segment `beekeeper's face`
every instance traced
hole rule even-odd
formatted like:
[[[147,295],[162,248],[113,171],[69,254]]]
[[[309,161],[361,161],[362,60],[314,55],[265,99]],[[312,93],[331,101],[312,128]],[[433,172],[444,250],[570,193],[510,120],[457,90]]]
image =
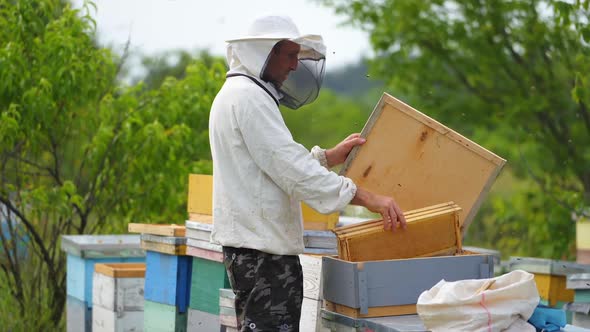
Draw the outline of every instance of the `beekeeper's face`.
[[[287,78],[290,72],[297,69],[298,61],[298,55],[300,51],[300,45],[288,40],[282,40],[275,45],[271,51],[262,78],[273,83],[279,88]]]

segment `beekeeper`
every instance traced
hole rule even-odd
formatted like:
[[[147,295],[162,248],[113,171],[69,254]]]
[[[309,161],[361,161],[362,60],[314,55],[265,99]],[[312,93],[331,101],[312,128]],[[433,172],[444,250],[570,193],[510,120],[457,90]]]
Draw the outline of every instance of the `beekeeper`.
[[[301,35],[290,17],[268,16],[256,19],[244,36],[227,41],[227,58],[229,69],[225,83],[213,101],[209,123],[209,132],[213,163],[213,228],[211,240],[223,246],[224,262],[235,297],[236,312],[240,331],[298,331],[303,295],[303,277],[298,255],[304,252],[302,213],[300,207],[301,200],[321,213],[330,213],[342,210],[348,203],[365,206],[370,210],[382,214],[386,228],[395,230],[395,223],[405,227],[405,220],[401,211],[392,198],[374,194],[356,186],[353,181],[328,169],[343,162],[353,147],[365,142],[358,134],[353,134],[332,149],[324,150],[316,146],[311,151],[294,141],[279,111],[279,104],[295,109],[315,100],[318,95],[324,74],[325,46],[320,35]]]

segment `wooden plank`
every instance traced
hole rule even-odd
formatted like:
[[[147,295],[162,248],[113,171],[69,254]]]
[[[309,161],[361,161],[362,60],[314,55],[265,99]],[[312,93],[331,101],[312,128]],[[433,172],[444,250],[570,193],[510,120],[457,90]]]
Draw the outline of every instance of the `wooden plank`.
[[[220,314],[219,317],[219,322],[220,322],[222,326],[224,326],[236,328],[238,327],[238,318],[237,318],[235,313],[232,315],[226,315]]]
[[[433,256],[450,255],[461,251],[461,237],[459,231],[457,210],[446,213],[441,212],[437,214],[427,215],[425,219],[409,222],[405,230],[399,229],[395,232],[384,230],[381,223],[373,224],[372,228],[364,228],[358,231],[342,235],[337,234],[338,239],[341,243],[339,255],[340,259],[356,262]]]
[[[212,204],[213,182],[213,178],[211,175],[195,174],[190,174],[189,177],[188,200],[188,212],[207,215],[212,215]]]
[[[416,304],[404,305],[389,306],[375,307],[370,307],[367,314],[361,314],[360,309],[354,308],[339,304],[328,301],[324,301],[325,309],[331,311],[351,317],[358,318],[382,317],[385,316],[394,316],[415,314],[417,313]]]
[[[145,250],[157,252],[172,255],[178,255],[176,256],[186,255],[187,245],[174,245],[159,243],[145,241],[141,241],[141,248]]]
[[[187,246],[187,252],[186,254],[190,256],[197,257],[212,261],[219,262],[223,263],[223,253],[221,252],[205,249],[191,246]]]
[[[185,226],[181,225],[171,224],[154,224],[132,223],[128,223],[128,231],[131,233],[140,233],[156,235],[176,237],[185,237]]]
[[[147,234],[143,233],[140,235],[141,241],[157,243],[168,244],[177,246],[180,245],[186,244],[187,240],[187,238],[183,236],[181,237],[166,236]]]
[[[114,278],[141,278],[145,276],[146,263],[101,263],[99,264],[95,264],[95,272]]]
[[[590,273],[590,265],[579,264],[569,261],[553,260],[540,258],[522,257],[510,257],[509,266],[510,272],[517,269],[536,274],[545,274],[566,276],[578,273]]]
[[[222,253],[222,246],[218,244],[212,243],[210,241],[206,241],[194,239],[188,239],[187,241],[187,245],[190,246],[194,247],[208,250]]]
[[[315,300],[321,300],[320,286],[321,272],[322,260],[321,256],[312,256],[303,254],[299,256],[303,272],[304,290],[304,297]]]
[[[568,276],[567,275],[566,288],[569,289],[590,289],[590,273],[582,273],[578,274],[572,274]]]
[[[202,223],[213,224],[213,219],[212,215],[208,215],[196,213],[189,213],[189,219],[190,221],[194,221]]]
[[[461,206],[465,212],[460,219],[463,234],[470,224],[491,186],[506,161],[447,127],[387,94],[384,94],[371,115],[361,134],[367,141],[364,145],[354,148],[347,159],[341,173],[350,178],[359,186],[379,194],[395,197],[402,210],[412,210],[451,200]]]
[[[300,323],[299,330],[302,331],[316,331],[316,329],[318,322],[322,318],[318,314],[318,309],[321,305],[320,301],[313,299],[304,297],[302,303],[302,307]]]
[[[140,249],[140,239],[138,235],[133,235],[128,234],[124,235],[61,235],[61,250],[65,252],[85,259],[90,258],[111,258],[134,257],[144,257],[145,253]]]
[[[337,248],[337,239],[334,233],[330,231],[322,231],[304,230],[304,246],[307,248],[317,248],[332,249]]]

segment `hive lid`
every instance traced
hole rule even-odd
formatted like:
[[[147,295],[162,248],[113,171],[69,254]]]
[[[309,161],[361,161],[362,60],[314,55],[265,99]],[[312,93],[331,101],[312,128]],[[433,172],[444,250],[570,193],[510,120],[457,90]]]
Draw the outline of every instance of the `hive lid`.
[[[138,235],[62,235],[61,240],[61,249],[67,253],[85,258],[121,257],[144,257],[145,253],[140,246],[140,239]]]
[[[495,179],[506,161],[498,156],[442,124],[389,95],[384,93],[364,127],[361,136],[367,139],[366,143],[353,149],[347,159],[340,174],[350,178],[360,187],[379,194],[393,196],[403,211],[418,209],[442,202],[453,201],[464,210],[459,219],[463,235],[468,228]]]

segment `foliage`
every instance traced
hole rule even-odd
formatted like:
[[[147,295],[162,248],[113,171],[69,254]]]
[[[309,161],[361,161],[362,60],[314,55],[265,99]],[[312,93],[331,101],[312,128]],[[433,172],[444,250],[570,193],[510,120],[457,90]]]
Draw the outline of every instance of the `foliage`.
[[[402,92],[411,104],[479,142],[508,159],[516,181],[522,181],[523,187],[515,187],[511,195],[493,197],[488,207],[497,223],[507,221],[518,223],[517,228],[533,227],[541,220],[550,225],[536,230],[527,254],[554,257],[571,254],[562,251],[572,240],[572,231],[565,232],[563,238],[545,241],[554,229],[573,229],[570,212],[581,213],[590,203],[590,116],[587,108],[590,103],[588,80],[590,61],[589,53],[588,2],[481,0],[452,1],[434,0],[388,0],[376,2],[365,0],[327,0],[323,2],[350,17],[350,22],[367,30],[377,55],[370,65],[375,77],[384,79],[390,87]]]
[[[185,210],[188,172],[211,172],[207,127],[210,105],[223,80],[225,69],[220,61],[192,61],[182,79],[167,78],[154,90],[146,90],[142,84],[131,88],[118,87],[115,80],[119,65],[109,50],[98,48],[93,44],[94,24],[88,13],[93,4],[89,3],[79,12],[58,0],[32,1],[17,1],[12,5],[0,4],[0,190],[0,218],[8,223],[9,237],[1,231],[0,289],[2,301],[0,311],[0,326],[8,330],[47,330],[50,326],[63,330],[63,312],[66,294],[65,283],[65,256],[59,249],[61,234],[119,233],[125,230],[127,222],[182,222],[186,216]],[[17,242],[23,237],[28,238],[27,255],[23,259]]]
[[[347,97],[337,96],[329,90],[322,90],[317,100],[312,103],[297,110],[292,110],[287,108],[281,107],[282,114],[295,140],[310,149],[316,144],[325,148],[330,148],[334,146],[345,138],[350,134],[361,131],[370,113],[371,109],[364,108],[352,99]]]

